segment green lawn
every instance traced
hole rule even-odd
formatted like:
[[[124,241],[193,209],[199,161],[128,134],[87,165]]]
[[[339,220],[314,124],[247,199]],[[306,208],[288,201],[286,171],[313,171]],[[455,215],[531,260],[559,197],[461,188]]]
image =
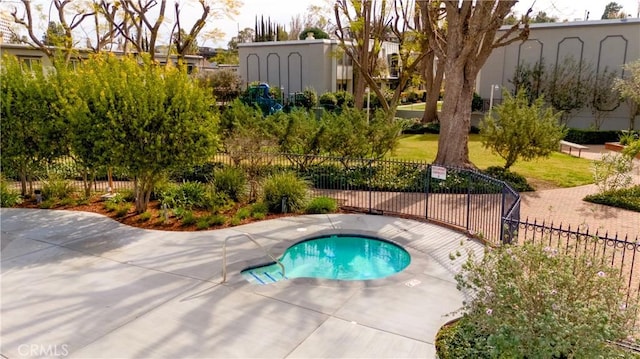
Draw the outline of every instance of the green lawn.
[[[555,151],[549,158],[542,158],[528,162],[520,161],[511,167],[511,170],[527,177],[534,187],[540,187],[541,183],[549,186],[570,187],[593,183],[590,160],[575,157]],[[401,137],[399,145],[391,157],[401,159],[420,160],[430,162],[436,158],[438,135],[432,134],[406,135]],[[501,166],[505,163],[499,156],[494,154],[489,150],[482,147],[480,135],[471,134],[469,144],[470,159],[478,168],[482,169],[492,166]]]
[[[407,110],[424,111],[425,107],[425,103],[424,102],[420,102],[418,103],[414,103],[405,105],[401,105],[396,108],[402,110]],[[442,101],[438,101],[437,105],[438,111],[440,111],[442,106]]]

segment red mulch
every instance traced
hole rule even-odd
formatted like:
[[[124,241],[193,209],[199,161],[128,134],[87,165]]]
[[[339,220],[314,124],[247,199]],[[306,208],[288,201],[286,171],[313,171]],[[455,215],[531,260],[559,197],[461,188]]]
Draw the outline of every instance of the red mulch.
[[[165,222],[162,217],[162,211],[158,201],[151,201],[147,211],[152,214],[150,219],[145,221],[140,218],[140,215],[135,213],[134,205],[125,216],[117,217],[115,212],[108,212],[99,196],[93,196],[87,204],[62,205],[58,204],[51,208],[51,210],[65,210],[91,212],[101,214],[111,218],[119,222],[131,226],[146,229],[151,229],[169,231],[195,231],[199,230],[195,224],[189,225],[183,225],[180,220],[171,214],[168,221]],[[38,204],[33,200],[28,200],[15,207],[20,208],[40,208]],[[289,213],[287,214],[268,214],[264,220],[286,217],[296,215]],[[212,213],[204,210],[193,210],[194,215],[199,218],[207,216]],[[247,218],[239,224],[245,224],[258,221],[252,218]],[[227,223],[220,226],[213,226],[206,229],[218,229],[231,226]],[[224,214],[231,218],[238,208],[237,207]]]

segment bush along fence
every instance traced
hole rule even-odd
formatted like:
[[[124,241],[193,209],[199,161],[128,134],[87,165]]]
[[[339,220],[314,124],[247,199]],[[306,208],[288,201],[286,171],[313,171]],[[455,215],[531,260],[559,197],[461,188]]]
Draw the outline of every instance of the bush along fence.
[[[505,218],[505,227],[511,228],[511,241],[516,244],[528,242],[540,245],[562,254],[572,256],[588,255],[596,261],[600,261],[618,270],[621,278],[626,283],[626,305],[629,306],[634,302],[640,301],[640,236],[619,238],[617,234],[611,237],[608,233],[601,234],[597,231],[590,233],[588,229],[574,228],[570,226],[556,225],[549,223],[525,220],[520,220]],[[640,352],[640,343],[632,344],[628,343],[629,347]],[[640,326],[640,311],[636,320],[636,327]],[[639,327],[636,335],[640,335],[640,329]],[[624,347],[626,343],[621,343]]]

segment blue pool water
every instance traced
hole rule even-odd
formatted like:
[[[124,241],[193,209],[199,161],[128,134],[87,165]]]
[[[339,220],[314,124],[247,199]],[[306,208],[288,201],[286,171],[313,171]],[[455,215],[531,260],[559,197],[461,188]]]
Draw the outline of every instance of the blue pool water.
[[[361,236],[333,235],[307,240],[296,244],[288,248],[279,260],[285,266],[285,274],[282,273],[282,268],[276,263],[264,266],[247,269],[241,272],[244,278],[253,283],[266,284],[289,278],[318,278],[338,280],[366,280],[383,278],[399,272],[408,266],[411,260],[408,252],[395,244],[383,240]]]

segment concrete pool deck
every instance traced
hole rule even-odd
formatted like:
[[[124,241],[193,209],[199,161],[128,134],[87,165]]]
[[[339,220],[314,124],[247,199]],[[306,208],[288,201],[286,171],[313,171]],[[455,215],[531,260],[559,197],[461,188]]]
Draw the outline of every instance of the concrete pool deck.
[[[483,246],[460,233],[431,224],[391,217],[341,214],[288,217],[219,230],[192,232],[172,232],[145,230],[126,226],[100,215],[80,212],[18,209],[1,209],[0,225],[2,246],[1,281],[1,355],[8,358],[37,357],[104,358],[221,358],[399,357],[435,358],[435,335],[442,324],[454,318],[448,315],[461,307],[464,296],[456,288],[454,276],[466,258],[467,249],[481,255]],[[243,280],[238,271],[249,265],[268,261],[263,251],[245,238],[233,238],[227,244],[228,276],[226,284],[221,284],[222,246],[226,237],[248,233],[277,256],[289,245],[304,237],[337,232],[371,234],[397,242],[409,251],[413,260],[405,271],[385,279],[363,282],[339,282],[324,280],[298,279],[262,286],[252,285]]]

